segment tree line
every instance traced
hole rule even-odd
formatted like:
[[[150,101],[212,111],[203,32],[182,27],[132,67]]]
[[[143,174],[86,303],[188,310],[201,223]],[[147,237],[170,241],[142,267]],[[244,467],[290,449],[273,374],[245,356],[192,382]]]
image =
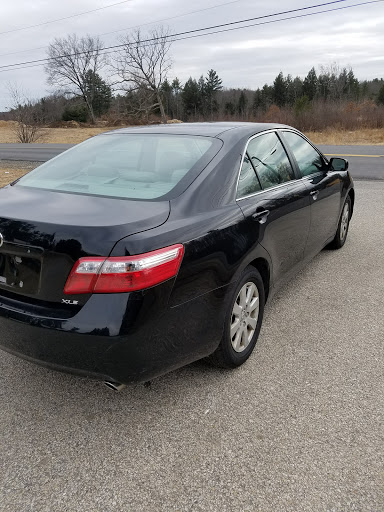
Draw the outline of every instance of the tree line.
[[[326,124],[331,125],[337,123],[342,127],[353,128],[365,125],[380,127],[384,125],[384,79],[358,81],[351,67],[340,67],[335,64],[320,67],[317,72],[313,66],[304,78],[278,73],[273,82],[253,90],[225,87],[222,80],[213,68],[198,78],[191,77],[183,83],[176,77],[171,76],[172,62],[170,56],[172,41],[165,28],[159,27],[144,35],[138,30],[120,38],[120,46],[111,56],[103,50],[103,43],[98,37],[70,35],[65,38],[56,38],[48,47],[45,69],[48,85],[53,88],[53,93],[36,101],[23,97],[16,87],[12,89],[13,104],[9,112],[0,116],[4,119],[16,119],[25,132],[25,126],[57,123],[61,121],[73,121],[93,124],[102,118],[110,124],[144,123],[177,119],[184,121],[219,120],[266,121],[291,123],[301,129],[322,129]]]

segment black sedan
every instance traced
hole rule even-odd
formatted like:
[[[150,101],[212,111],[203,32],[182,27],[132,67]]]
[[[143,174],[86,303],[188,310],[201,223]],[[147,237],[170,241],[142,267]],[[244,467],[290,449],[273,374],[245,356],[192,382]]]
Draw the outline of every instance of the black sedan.
[[[339,248],[345,243],[354,206],[355,194],[347,162],[339,157],[328,160],[297,130],[284,125],[241,123],[199,123],[124,129],[99,135],[61,154],[0,191],[0,345],[4,350],[48,367],[102,379],[114,389],[125,383],[148,380],[206,356],[220,366],[232,368],[243,364],[253,351],[260,331],[265,303],[274,291],[327,245]]]

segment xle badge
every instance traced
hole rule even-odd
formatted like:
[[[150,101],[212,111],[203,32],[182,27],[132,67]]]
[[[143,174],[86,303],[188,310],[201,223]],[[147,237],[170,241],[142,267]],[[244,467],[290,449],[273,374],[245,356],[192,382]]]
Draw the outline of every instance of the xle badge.
[[[75,300],[63,299],[62,298],[62,303],[70,305],[77,305],[78,303],[79,302]]]

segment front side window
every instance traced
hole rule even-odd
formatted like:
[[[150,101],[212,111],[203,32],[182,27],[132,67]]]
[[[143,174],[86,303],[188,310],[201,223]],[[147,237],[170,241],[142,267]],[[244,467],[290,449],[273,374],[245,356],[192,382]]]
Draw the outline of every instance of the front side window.
[[[286,153],[276,133],[270,132],[256,137],[249,142],[247,150],[251,163],[255,169],[260,182],[263,189],[267,189],[295,179],[294,173]]]
[[[321,171],[326,171],[327,165],[319,153],[302,137],[296,133],[287,131],[282,134],[284,134],[284,138],[287,142],[295,157],[302,176],[308,176]]]
[[[240,198],[252,194],[261,190],[261,186],[257,177],[254,169],[250,161],[248,154],[245,154],[243,162],[242,167],[240,172],[237,193],[237,197]]]
[[[218,140],[207,137],[160,134],[108,134],[95,137],[81,144],[45,163],[20,179],[15,185],[56,191],[134,199],[156,199],[166,195],[193,169],[191,179],[205,167],[221,146]]]

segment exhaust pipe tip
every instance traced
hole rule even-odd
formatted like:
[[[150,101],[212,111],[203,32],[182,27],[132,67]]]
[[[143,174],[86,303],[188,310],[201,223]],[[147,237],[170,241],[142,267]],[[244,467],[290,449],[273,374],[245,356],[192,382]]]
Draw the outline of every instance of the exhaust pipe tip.
[[[116,392],[118,392],[125,388],[126,386],[125,384],[109,381],[104,381],[105,386],[112,390]]]

